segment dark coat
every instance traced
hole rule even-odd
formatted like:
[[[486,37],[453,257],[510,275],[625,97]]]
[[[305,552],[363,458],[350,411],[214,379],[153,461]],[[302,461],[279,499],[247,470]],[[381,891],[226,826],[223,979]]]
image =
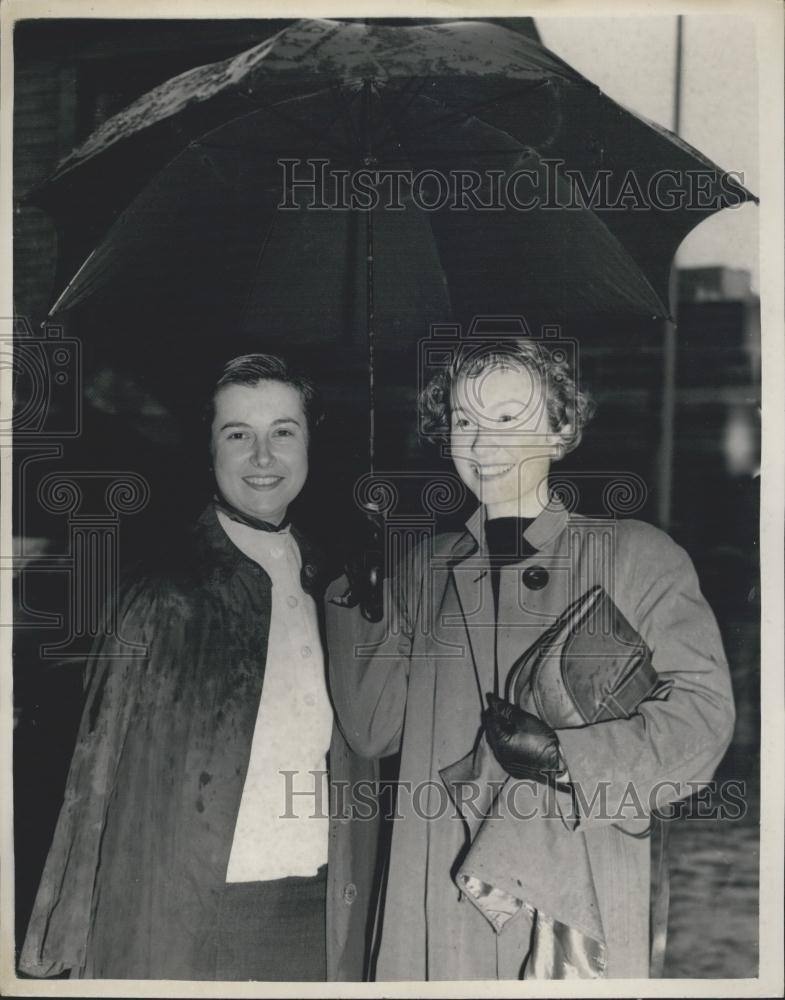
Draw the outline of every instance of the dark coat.
[[[463,820],[451,810],[440,772],[472,751],[481,731],[485,692],[493,689],[494,655],[503,681],[513,663],[576,597],[600,583],[652,651],[655,670],[673,685],[667,700],[646,702],[632,717],[558,731],[569,776],[589,804],[602,789],[604,810],[583,815],[571,834],[575,851],[587,854],[607,954],[606,977],[646,977],[649,957],[649,840],[627,835],[645,830],[648,817],[631,817],[623,832],[619,819],[630,785],[645,806],[658,783],[666,782],[658,805],[693,793],[687,782],[708,782],[732,737],[734,710],[729,675],[716,622],[700,591],[690,558],[666,534],[639,521],[588,520],[555,504],[541,513],[523,536],[535,551],[501,570],[499,619],[495,615],[481,509],[470,519],[466,532],[442,535],[416,550],[392,584],[385,620],[372,626],[355,610],[328,603],[327,625],[333,698],[343,731],[354,751],[373,757],[401,751],[400,784],[384,908],[379,928],[378,980],[519,979],[530,947],[531,924],[522,918],[511,920],[500,934],[458,891],[453,877],[467,847]],[[517,824],[522,838],[521,861],[532,879],[552,880],[551,894],[575,891],[577,885],[549,865],[546,855],[526,849],[537,828],[506,814],[499,822]],[[328,600],[340,594],[344,581],[328,591]]]
[[[76,977],[215,979],[214,930],[261,697],[271,610],[271,580],[264,570],[231,544],[210,506],[199,520],[187,549],[165,570],[141,575],[121,590],[117,632],[124,641],[141,644],[132,658],[113,635],[99,640],[89,667],[87,699],[59,819],[21,955],[20,970],[33,975],[52,975],[68,970]],[[333,821],[330,828],[327,900],[327,958],[329,979],[358,980],[363,976],[366,925],[375,856],[376,824]],[[376,767],[354,756],[335,727],[329,757],[331,781],[374,780]],[[303,583],[319,601],[319,572],[306,541],[295,532],[303,557]]]

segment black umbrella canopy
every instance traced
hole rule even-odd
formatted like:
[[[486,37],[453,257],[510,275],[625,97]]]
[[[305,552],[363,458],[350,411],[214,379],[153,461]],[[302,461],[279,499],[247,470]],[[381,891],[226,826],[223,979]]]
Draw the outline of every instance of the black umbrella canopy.
[[[380,92],[371,95],[371,107],[362,112],[360,96],[342,111],[342,127],[352,134],[363,134],[361,167],[388,175],[368,214],[348,206],[372,201],[369,186],[347,192],[348,182],[359,183],[352,144],[336,141],[332,130],[317,136],[312,127],[336,112],[332,92],[299,98],[239,117],[192,142],[155,177],[116,222],[66,290],[56,309],[72,307],[101,292],[127,307],[160,310],[172,298],[180,315],[206,318],[212,310],[241,330],[281,326],[298,342],[311,342],[333,327],[333,335],[351,342],[354,333],[363,334],[366,296],[366,221],[373,216],[375,305],[382,332],[394,340],[419,317],[448,318],[450,309],[460,316],[538,306],[554,315],[598,309],[657,314],[662,302],[636,263],[595,212],[577,207],[561,210],[472,210],[461,205],[453,182],[468,177],[481,182],[471,196],[480,204],[491,204],[496,190],[515,178],[514,195],[524,206],[549,184],[548,170],[536,152],[472,116],[445,125],[442,106],[423,95],[409,100],[403,126]],[[420,177],[419,194],[405,190],[408,176]],[[568,183],[557,177],[557,191],[568,200]],[[400,190],[394,187],[395,172],[404,174]],[[307,289],[307,300],[292,294]]]
[[[712,212],[753,197],[703,156],[673,135],[621,107],[538,42],[495,23],[454,21],[414,26],[317,20],[297,22],[272,38],[232,59],[189,71],[151,91],[97,130],[35,195],[37,202],[64,218],[87,204],[106,233],[56,303],[55,310],[79,309],[89,325],[112,323],[138,351],[145,336],[161,351],[163,337],[175,358],[184,343],[224,337],[348,348],[366,339],[371,321],[380,349],[410,345],[428,332],[428,323],[452,318],[466,322],[475,314],[535,313],[552,321],[589,311],[663,317],[671,258],[685,234]],[[342,171],[350,183],[367,170],[380,174],[398,171],[414,181],[392,205],[387,181],[376,185],[378,203],[342,202],[334,179]],[[690,187],[695,175],[702,176],[700,202]],[[292,182],[314,176],[311,186]]]

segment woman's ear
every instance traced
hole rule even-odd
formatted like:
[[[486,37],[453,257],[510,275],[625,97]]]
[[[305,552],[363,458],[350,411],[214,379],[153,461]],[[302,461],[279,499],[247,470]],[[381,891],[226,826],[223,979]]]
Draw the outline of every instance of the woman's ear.
[[[572,436],[573,431],[572,424],[568,422],[562,425],[559,429],[550,433],[549,437],[549,441],[552,445],[553,451],[553,460],[558,461],[563,458],[566,453],[568,444]]]

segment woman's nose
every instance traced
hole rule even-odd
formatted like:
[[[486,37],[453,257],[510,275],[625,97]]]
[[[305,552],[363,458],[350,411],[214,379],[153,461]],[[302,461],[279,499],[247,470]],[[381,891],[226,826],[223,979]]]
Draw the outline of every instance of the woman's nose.
[[[253,452],[252,459],[258,466],[265,466],[271,462],[273,458],[268,442],[265,438],[261,438],[256,441]]]
[[[476,428],[472,433],[470,439],[470,450],[475,453],[481,451],[497,448],[499,445],[492,432],[481,428]]]

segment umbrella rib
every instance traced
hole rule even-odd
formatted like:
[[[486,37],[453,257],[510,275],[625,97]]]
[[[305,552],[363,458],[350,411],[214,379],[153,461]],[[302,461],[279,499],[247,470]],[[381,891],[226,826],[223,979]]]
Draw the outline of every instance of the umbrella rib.
[[[324,130],[320,131],[310,128],[296,118],[287,118],[279,112],[272,106],[269,111],[280,120],[293,125],[301,131],[306,138],[326,143],[326,151],[334,153],[339,156],[341,155],[340,147],[335,147],[330,138],[329,130]]]
[[[67,299],[71,290],[76,284],[78,280],[89,264],[96,258],[99,247],[95,247],[88,255],[48,311],[48,316],[53,316],[60,310],[62,302]]]
[[[394,131],[397,137],[398,145],[408,153],[408,150],[401,138],[400,124],[401,116],[396,114],[397,108],[386,108],[388,120],[390,124],[390,131]],[[445,160],[450,163],[456,154],[464,151],[445,149],[435,155],[432,151],[429,155],[429,162],[433,164]],[[474,147],[472,151],[472,156],[477,158],[484,157],[496,157],[502,152],[508,151],[495,148],[481,149]],[[415,99],[419,98],[431,104],[438,104],[437,100],[421,93],[422,86],[416,95],[411,99],[404,110],[408,110]],[[510,141],[515,143],[519,151],[525,150],[523,144],[514,136],[507,132],[500,129],[495,129],[498,133],[507,137]],[[383,106],[389,103],[384,100],[385,92],[380,91],[380,100]],[[428,131],[429,135],[433,133],[429,124]],[[423,87],[427,81],[427,78],[423,78]],[[461,113],[456,113],[456,121],[461,120],[457,115]],[[414,159],[408,155],[409,160]]]
[[[404,140],[398,129],[397,121],[391,113],[389,119],[399,147],[403,150],[408,162],[415,163],[415,158],[411,156]],[[442,280],[443,287],[445,291],[449,311],[452,312],[453,305],[448,283],[445,275],[440,256],[438,262]],[[383,106],[385,104],[383,97],[379,97]],[[436,246],[438,254],[438,241]],[[435,233],[433,238],[436,240]]]
[[[403,151],[406,158],[407,162],[414,163],[414,158],[410,154],[407,146],[398,127],[399,121],[395,116],[394,112],[388,112],[388,119],[391,129],[395,136],[397,144]],[[380,98],[383,108],[386,102],[381,94]]]
[[[477,112],[502,101],[507,101],[522,94],[530,94],[532,89],[538,89],[542,87],[552,85],[550,80],[536,82],[533,88],[520,88],[467,106],[459,110],[455,109],[448,112],[441,119],[437,118],[428,124],[428,133],[432,134],[437,131],[441,131],[476,115]]]
[[[379,146],[381,149],[390,135],[397,131],[397,124],[421,94],[428,80],[428,77],[410,78],[398,92],[399,100],[389,112],[386,130],[379,140]],[[407,89],[413,93],[407,93]]]
[[[251,150],[259,148],[258,144],[247,144],[241,145],[237,144],[205,143],[198,142],[198,145],[202,148],[210,150]],[[463,148],[459,147],[455,149],[444,149],[438,152],[429,154],[429,163],[445,162],[453,162],[455,156],[465,152]],[[501,153],[511,151],[492,147],[487,149],[473,148],[471,154],[473,158],[490,157],[497,157]],[[525,147],[511,136],[509,141],[517,143],[517,151],[521,152],[525,149],[533,148],[540,152],[539,147]]]
[[[342,93],[343,89],[339,83],[335,82],[329,85],[328,90],[337,106],[337,110],[335,116],[326,127],[319,138],[325,139],[325,137],[331,134],[333,126],[338,122],[342,120],[343,124],[349,126],[349,130],[347,134],[347,149],[358,148],[359,144],[359,138],[354,127],[354,121],[345,100],[342,108],[340,103],[336,98],[336,92]]]
[[[330,140],[329,128],[318,131],[306,125],[293,115],[288,117],[281,112],[277,104],[260,105],[253,109],[231,120],[233,124],[260,112],[265,112],[285,124],[295,127],[301,131],[307,139],[324,143],[326,147],[325,151],[333,154],[339,158],[346,158],[346,150],[335,146]],[[223,129],[228,123],[223,123],[192,141],[191,145],[217,149],[226,148],[241,148],[236,145],[223,145],[218,142],[206,141],[210,135]]]
[[[344,88],[337,82],[332,84],[330,90],[334,103],[338,110],[337,118],[342,118],[344,129],[349,147],[354,149],[355,153],[361,150],[361,141],[360,136],[356,128],[350,105],[346,98],[346,94]]]
[[[263,261],[270,243],[272,234],[277,218],[277,213],[273,213],[266,231],[249,279],[248,288],[243,306],[240,315],[240,325],[243,329],[246,318],[250,316],[250,308],[253,295],[256,277],[260,274]]]

